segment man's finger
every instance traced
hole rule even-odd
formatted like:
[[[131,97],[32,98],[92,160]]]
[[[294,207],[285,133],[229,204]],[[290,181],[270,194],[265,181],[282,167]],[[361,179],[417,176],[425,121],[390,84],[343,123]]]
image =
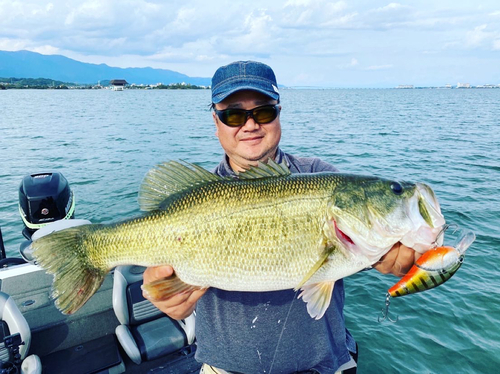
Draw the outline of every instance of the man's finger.
[[[143,276],[144,283],[150,283],[160,279],[166,278],[172,275],[174,271],[172,267],[170,266],[165,265],[163,266],[149,267],[144,271]]]

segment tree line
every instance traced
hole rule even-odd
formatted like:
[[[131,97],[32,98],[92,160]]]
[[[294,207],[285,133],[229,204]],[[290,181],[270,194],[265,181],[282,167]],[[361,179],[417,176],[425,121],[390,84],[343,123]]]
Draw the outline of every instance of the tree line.
[[[8,78],[0,77],[0,89],[12,89],[32,88],[43,89],[66,89],[70,86],[75,86],[75,83],[68,83],[60,81],[44,78],[16,78],[12,77]]]
[[[101,81],[100,84],[85,84],[85,85],[60,81],[46,78],[16,78],[12,77],[8,78],[0,77],[0,89],[64,89],[73,88],[86,89],[106,87],[110,85],[110,81],[108,80]],[[206,87],[183,83],[167,84],[163,84],[152,86],[143,85],[139,86],[135,85],[128,85],[127,88],[132,89],[142,89],[146,88],[161,89],[206,89]]]

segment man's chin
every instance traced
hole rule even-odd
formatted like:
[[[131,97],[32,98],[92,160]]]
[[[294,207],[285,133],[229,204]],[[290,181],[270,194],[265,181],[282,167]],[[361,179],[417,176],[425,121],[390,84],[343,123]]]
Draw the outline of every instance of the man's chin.
[[[257,155],[253,156],[250,156],[245,159],[254,166],[257,166],[259,162],[266,163],[268,163],[267,162],[269,158],[273,158],[275,157],[268,154],[269,153],[266,153]]]

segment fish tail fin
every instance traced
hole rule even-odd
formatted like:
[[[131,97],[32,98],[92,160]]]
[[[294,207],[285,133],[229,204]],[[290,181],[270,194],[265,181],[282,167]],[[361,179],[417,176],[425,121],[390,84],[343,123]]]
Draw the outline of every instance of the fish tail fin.
[[[55,302],[56,307],[64,314],[72,314],[82,307],[95,292],[100,288],[109,269],[102,269],[92,263],[85,239],[95,230],[96,225],[83,225],[51,233],[36,240],[31,244],[33,255],[38,265],[45,269],[47,273],[54,275],[51,295]]]

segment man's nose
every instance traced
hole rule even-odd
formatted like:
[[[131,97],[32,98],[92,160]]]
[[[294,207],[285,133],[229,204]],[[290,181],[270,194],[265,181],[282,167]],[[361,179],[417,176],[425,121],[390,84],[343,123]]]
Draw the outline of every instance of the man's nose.
[[[242,126],[247,130],[254,130],[258,128],[259,128],[260,125],[254,120],[253,116],[249,113],[248,112],[245,124]]]

